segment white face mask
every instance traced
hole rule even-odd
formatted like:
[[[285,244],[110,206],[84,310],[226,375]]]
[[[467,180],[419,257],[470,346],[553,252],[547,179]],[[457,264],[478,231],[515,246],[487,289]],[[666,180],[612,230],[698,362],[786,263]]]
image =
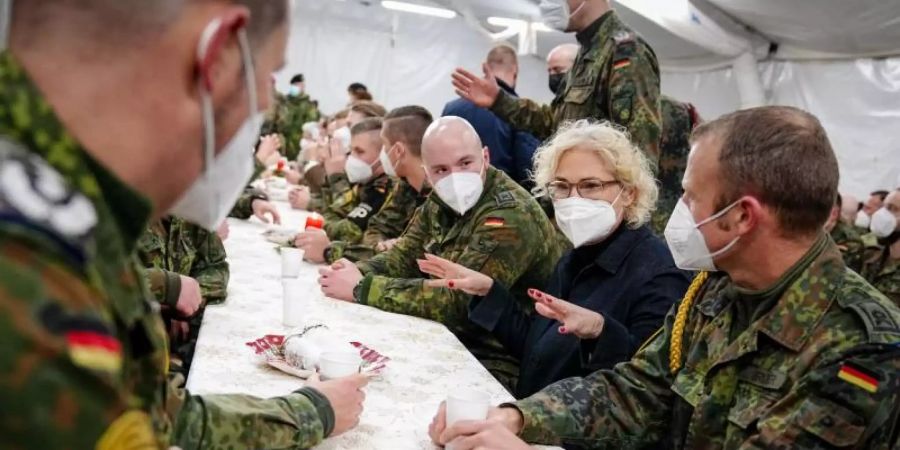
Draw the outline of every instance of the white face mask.
[[[372,179],[373,175],[373,166],[379,162],[377,161],[371,165],[353,155],[347,158],[345,165],[345,169],[348,179],[351,183],[363,183]]]
[[[880,238],[884,238],[890,236],[897,228],[898,222],[896,217],[889,211],[885,208],[881,208],[873,214],[871,218],[870,229],[874,235]]]
[[[253,147],[259,136],[263,113],[259,111],[254,70],[248,40],[244,30],[238,30],[238,36],[243,60],[250,110],[250,115],[220,153],[216,157],[215,128],[214,113],[211,94],[201,81],[200,85],[201,103],[205,131],[204,136],[204,172],[168,212],[213,232],[225,219],[247,184],[253,173]],[[214,21],[206,28],[198,50],[198,60],[202,60],[206,53],[206,48],[213,34],[220,25],[220,21]]]
[[[690,210],[684,200],[679,200],[666,227],[664,235],[677,267],[691,271],[717,271],[714,259],[731,249],[741,237],[737,237],[718,251],[710,253],[700,227],[721,217],[740,202],[738,200],[700,223],[696,223]]]
[[[573,11],[570,11],[567,0],[541,0],[539,4],[542,19],[545,25],[562,32],[569,32],[571,17],[578,13],[586,4],[586,0],[582,2],[580,6]]]
[[[621,196],[622,190],[612,203],[602,200],[595,200],[578,197],[572,197],[553,201],[556,221],[560,229],[576,249],[587,243],[597,243],[607,238],[613,231],[618,219],[616,212],[613,206]]]
[[[341,148],[346,152],[350,152],[351,138],[351,132],[349,127],[345,126],[334,131],[333,138],[339,140],[341,144]]]
[[[391,161],[388,152],[389,154],[390,148],[382,148],[382,151],[380,152],[379,159],[384,170],[387,175],[391,177],[396,177],[398,176],[394,165]]]
[[[857,214],[854,224],[857,227],[865,229],[868,229],[870,225],[871,217],[863,211],[860,210]]]
[[[484,185],[482,178],[485,164],[483,164],[481,169],[478,173],[472,172],[455,172],[445,177],[436,183],[431,183],[437,195],[449,206],[461,215],[463,215],[477,203],[483,193]]]

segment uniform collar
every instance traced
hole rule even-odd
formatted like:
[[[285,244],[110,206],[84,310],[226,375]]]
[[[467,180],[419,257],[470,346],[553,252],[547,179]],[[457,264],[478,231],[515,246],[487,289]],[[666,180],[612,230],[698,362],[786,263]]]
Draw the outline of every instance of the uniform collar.
[[[576,38],[584,51],[593,47],[593,44],[598,36],[606,36],[610,34],[613,26],[617,21],[616,15],[614,10],[610,10],[604,14],[593,23],[583,30],[577,33],[576,34]]]
[[[0,104],[9,107],[15,106],[15,114],[0,115],[0,133],[20,143],[32,153],[37,155],[58,172],[64,180],[90,200],[100,215],[107,210],[114,220],[119,232],[125,239],[123,243],[127,251],[133,250],[138,239],[145,230],[152,210],[151,202],[132,189],[92,158],[74,138],[68,134],[51,107],[46,101],[23,69],[8,52],[0,55]]]

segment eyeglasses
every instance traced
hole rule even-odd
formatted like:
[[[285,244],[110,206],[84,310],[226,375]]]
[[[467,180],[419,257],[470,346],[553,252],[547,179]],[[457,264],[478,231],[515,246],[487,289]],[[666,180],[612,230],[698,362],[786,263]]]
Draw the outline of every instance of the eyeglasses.
[[[596,179],[587,179],[574,184],[563,181],[554,181],[547,184],[546,188],[549,195],[552,199],[559,200],[571,197],[573,187],[580,197],[590,199],[598,199],[607,187],[621,184],[616,180],[604,181]]]

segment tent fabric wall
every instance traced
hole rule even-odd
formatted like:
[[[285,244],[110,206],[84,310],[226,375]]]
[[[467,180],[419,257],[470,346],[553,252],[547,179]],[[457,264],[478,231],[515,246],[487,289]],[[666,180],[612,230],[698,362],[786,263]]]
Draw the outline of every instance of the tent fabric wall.
[[[424,105],[436,116],[440,114],[445,103],[455,98],[449,76],[455,68],[461,66],[480,74],[481,64],[493,44],[488,38],[475,31],[460,18],[446,20],[405,13],[393,13],[377,6],[367,7],[342,2],[297,2],[293,13],[292,30],[285,67],[277,76],[279,90],[286,91],[289,79],[295,73],[304,73],[309,94],[318,101],[323,112],[334,113],[348,105],[346,88],[352,81],[365,83],[376,100],[389,108],[410,104]],[[520,95],[540,101],[551,101],[544,61],[536,56],[522,56],[520,60],[520,78],[517,85]]]
[[[818,117],[828,132],[841,168],[841,191],[862,198],[873,190],[897,188],[900,171],[900,58],[864,59],[852,61],[771,61],[760,64],[760,74],[766,90],[769,104],[791,105],[810,111]],[[715,71],[689,72],[665,72],[663,76],[663,91],[678,99],[694,103],[704,118],[709,119],[740,108],[740,104],[733,69],[724,69]]]

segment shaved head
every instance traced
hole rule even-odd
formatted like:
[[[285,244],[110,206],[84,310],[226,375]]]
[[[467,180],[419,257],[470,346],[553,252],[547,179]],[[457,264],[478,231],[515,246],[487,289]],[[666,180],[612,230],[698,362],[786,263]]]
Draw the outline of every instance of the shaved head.
[[[461,172],[478,172],[484,177],[489,160],[487,148],[483,147],[480,137],[470,123],[459,117],[447,116],[439,119],[432,123],[426,131],[423,139],[422,160],[432,183],[436,182],[452,173]]]
[[[567,73],[573,66],[578,52],[580,48],[578,44],[561,44],[560,45],[551,50],[547,58],[547,63],[548,73],[552,74],[563,73]]]

